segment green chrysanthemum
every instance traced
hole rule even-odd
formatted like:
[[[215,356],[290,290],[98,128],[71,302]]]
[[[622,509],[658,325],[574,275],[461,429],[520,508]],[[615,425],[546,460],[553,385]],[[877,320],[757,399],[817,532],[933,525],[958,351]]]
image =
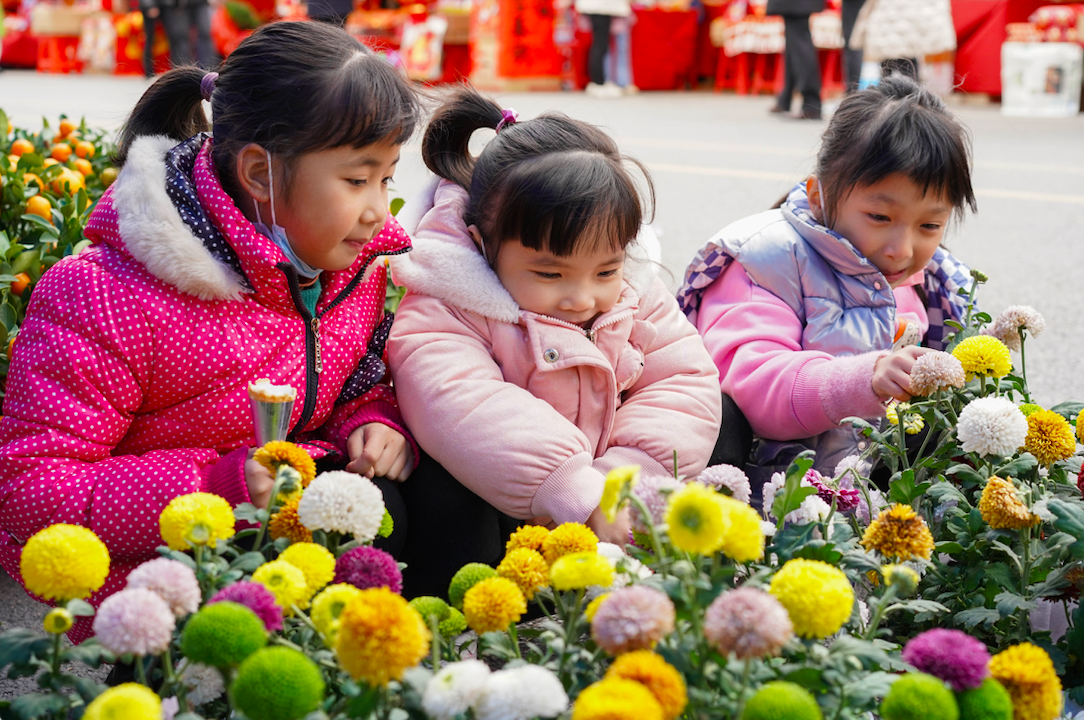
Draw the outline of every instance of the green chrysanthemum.
[[[455,638],[467,630],[468,626],[465,617],[460,610],[450,606],[449,611],[449,617],[445,620],[441,621],[438,627],[439,632],[444,639]]]
[[[455,573],[450,583],[448,594],[450,603],[453,607],[462,610],[464,596],[469,589],[482,580],[497,576],[496,569],[482,563],[468,563]]]
[[[409,605],[415,609],[423,619],[428,627],[432,615],[436,617],[438,623],[443,621],[450,617],[450,607],[443,599],[433,596],[419,596],[409,601]]]
[[[955,694],[959,710],[959,720],[1013,720],[1013,706],[1011,697],[1002,685],[996,680],[992,678],[986,678],[980,687]]]
[[[247,607],[233,602],[223,601],[206,606],[190,618],[183,631],[180,644],[181,652],[192,661],[221,668],[238,665],[250,655],[267,644],[267,635],[263,621]]]
[[[896,680],[880,707],[880,716],[886,720],[914,720],[919,717],[925,720],[959,720],[959,710],[953,693],[942,680],[924,673],[910,673]]]
[[[324,682],[315,663],[299,651],[285,647],[272,647],[259,650],[251,655],[240,665],[230,693],[234,705],[252,720],[298,720],[319,707],[324,695]]]
[[[794,683],[785,681],[774,681],[763,685],[746,705],[741,720],[822,720],[822,713],[815,699],[806,689]]]

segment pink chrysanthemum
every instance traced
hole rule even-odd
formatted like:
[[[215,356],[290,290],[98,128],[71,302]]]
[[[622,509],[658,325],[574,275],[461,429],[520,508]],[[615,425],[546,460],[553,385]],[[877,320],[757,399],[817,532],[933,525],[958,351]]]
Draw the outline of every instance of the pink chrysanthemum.
[[[835,501],[837,511],[846,512],[858,506],[861,495],[860,490],[853,486],[853,477],[846,483],[842,482],[834,486],[831,481],[826,481],[818,471],[810,468],[804,479],[813,487],[817,489],[818,496],[830,506]]]
[[[377,587],[386,587],[398,595],[402,590],[402,574],[397,563],[391,555],[384,551],[370,546],[361,546],[344,553],[337,561],[333,583],[348,583],[362,590]]]
[[[208,605],[219,602],[226,601],[233,602],[247,607],[260,618],[268,632],[274,632],[280,630],[283,626],[283,615],[282,608],[277,604],[274,594],[263,585],[256,582],[246,581],[229,585],[217,593],[208,601]]]
[[[793,625],[786,610],[776,598],[761,590],[743,587],[723,593],[714,600],[706,611],[704,623],[704,635],[719,651],[724,657],[731,653],[743,660],[777,655],[781,649],[794,634]]]
[[[742,470],[732,465],[722,464],[706,468],[697,478],[697,482],[718,489],[725,488],[730,491],[730,496],[736,500],[748,504],[751,496],[751,488],[749,479]]]
[[[652,515],[651,522],[656,525],[661,524],[667,511],[669,495],[681,487],[681,483],[670,476],[656,475],[642,476],[633,491],[643,502]],[[644,533],[650,532],[647,522],[642,518],[638,508],[633,504],[632,509],[632,523],[635,530]]]
[[[127,587],[131,589],[142,588],[153,591],[166,601],[175,616],[181,618],[198,610],[202,597],[198,581],[193,570],[181,562],[161,557],[144,563],[131,572],[127,580]]]
[[[1046,325],[1045,319],[1040,313],[1030,306],[1009,306],[994,321],[991,326],[983,330],[983,334],[992,336],[1004,343],[1009,349],[1019,352],[1021,348],[1020,330],[1037,338],[1044,330]]]
[[[984,643],[958,630],[938,628],[924,632],[907,642],[902,653],[903,660],[920,671],[934,676],[947,683],[957,692],[979,687],[989,674],[990,656]]]
[[[661,639],[674,629],[675,609],[671,600],[663,592],[641,585],[636,585],[612,592],[598,608],[592,621],[592,635],[598,645],[613,655],[640,649],[651,649]]]
[[[140,656],[160,654],[169,647],[175,625],[175,617],[166,601],[153,591],[141,588],[122,590],[103,601],[94,619],[93,630],[101,645],[116,655],[130,654]]]

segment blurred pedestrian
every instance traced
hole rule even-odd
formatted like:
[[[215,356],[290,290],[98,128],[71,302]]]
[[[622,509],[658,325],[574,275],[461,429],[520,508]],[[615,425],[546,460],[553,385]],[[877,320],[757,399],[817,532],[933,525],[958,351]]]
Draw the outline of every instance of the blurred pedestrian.
[[[765,14],[782,16],[784,21],[785,42],[784,55],[784,88],[771,112],[780,113],[789,113],[793,95],[796,90],[802,93],[802,110],[794,117],[802,119],[821,119],[821,77],[818,53],[813,44],[809,23],[811,14],[825,10],[825,0],[768,0]]]
[[[863,50],[864,61],[881,62],[883,76],[900,73],[917,80],[919,75],[919,60],[926,56],[950,51],[956,49],[956,35],[951,10],[950,0],[867,0],[858,17],[850,42],[850,47]]]
[[[308,14],[311,19],[330,24],[340,28],[344,26],[346,17],[354,10],[353,0],[308,0]]]
[[[218,58],[210,37],[211,8],[207,0],[157,0],[161,10],[161,15],[169,41],[170,49],[170,60],[173,67],[195,64],[209,70],[217,64]],[[193,53],[192,33],[196,36],[195,53]]]
[[[842,0],[842,30],[844,42],[842,66],[844,86],[848,93],[858,89],[859,82],[863,60],[863,50],[850,47],[851,37],[859,14],[866,0]]]
[[[575,0],[575,8],[578,13],[585,16],[589,20],[592,31],[592,41],[588,55],[588,72],[590,81],[586,88],[587,94],[597,97],[617,97],[622,95],[623,91],[616,83],[606,80],[605,65],[605,58],[610,47],[612,25],[615,18],[626,18],[631,15],[631,6],[629,0]]]
[[[143,20],[144,45],[143,58],[143,68],[145,77],[149,78],[155,76],[154,61],[154,49],[155,39],[158,22],[161,16],[161,10],[158,5],[158,0],[139,0],[139,7]]]

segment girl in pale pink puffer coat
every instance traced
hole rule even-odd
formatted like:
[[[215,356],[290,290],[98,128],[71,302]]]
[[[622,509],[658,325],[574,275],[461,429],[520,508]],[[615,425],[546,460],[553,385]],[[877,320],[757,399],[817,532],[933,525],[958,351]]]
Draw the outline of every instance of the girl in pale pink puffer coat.
[[[298,389],[290,435],[316,458],[335,452],[359,472],[399,480],[413,470],[415,457],[391,389],[383,379],[385,269],[380,257],[409,251],[409,238],[388,215],[387,181],[418,118],[414,91],[391,67],[341,30],[314,23],[275,23],[259,30],[230,56],[217,77],[194,68],[175,69],[158,80],[138,103],[121,138],[122,171],[91,216],[86,232],[92,247],[51,267],[37,288],[15,346],[0,430],[0,565],[18,579],[21,548],[30,536],[54,522],[88,526],[108,545],[113,571],[93,602],[121,588],[130,569],[154,556],[160,539],[158,515],[173,497],[197,491],[213,492],[231,501],[264,503],[271,490],[271,476],[248,458],[255,442],[247,384],[260,377]],[[216,126],[209,136],[200,103],[209,98]],[[72,631],[77,640],[88,635],[87,622]]]
[[[404,418],[428,456],[402,488],[410,527],[404,556],[406,593],[444,593],[451,573],[466,561],[496,562],[503,553],[502,534],[509,518],[545,523],[585,522],[604,540],[624,544],[628,539],[628,517],[608,523],[599,507],[606,472],[618,466],[640,465],[643,475],[696,477],[708,462],[719,433],[721,401],[716,370],[701,341],[661,281],[641,239],[641,198],[613,141],[599,129],[554,113],[517,124],[512,113],[465,89],[434,115],[426,133],[422,152],[428,167],[442,177],[414,234],[415,251],[392,261],[393,279],[409,288],[389,338],[389,357]],[[499,131],[474,163],[466,151],[471,132],[485,126]],[[432,549],[444,537],[440,554]]]

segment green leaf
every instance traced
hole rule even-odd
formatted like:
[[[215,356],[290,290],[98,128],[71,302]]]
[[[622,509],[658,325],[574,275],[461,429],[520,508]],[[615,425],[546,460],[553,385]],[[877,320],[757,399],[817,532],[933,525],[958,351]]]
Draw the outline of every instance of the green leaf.
[[[997,610],[983,607],[971,608],[957,613],[953,618],[956,624],[962,625],[969,629],[981,624],[990,627],[997,621],[1001,619],[1001,615]]]
[[[234,515],[237,520],[257,524],[257,518],[258,508],[251,503],[243,503],[234,508]]]
[[[890,691],[892,684],[901,676],[893,673],[877,671],[848,682],[844,687],[844,691],[849,704],[859,706],[871,704],[878,698],[883,698]]]
[[[1018,611],[1025,610],[1029,611],[1035,609],[1035,603],[1026,599],[1022,596],[1012,592],[1004,591],[997,595],[994,599],[998,611],[1001,617],[1009,617]]]
[[[398,197],[393,199],[390,204],[390,211],[392,216],[396,216],[405,204],[405,199]]]
[[[961,553],[965,550],[960,543],[950,541],[936,544],[935,546],[937,553],[946,553],[948,554]]]
[[[1053,524],[1057,529],[1074,537],[1077,541],[1069,547],[1070,552],[1078,559],[1084,559],[1084,509],[1078,503],[1072,503],[1056,498],[1050,498],[1047,502],[1047,507],[1057,518]]]
[[[181,713],[174,716],[174,720],[204,720],[203,716],[197,714],[193,712],[184,712],[186,713]]]
[[[76,691],[84,702],[88,704],[107,689],[105,685],[99,684],[90,678],[82,677],[75,677],[72,684]]]
[[[928,482],[916,485],[915,480],[915,475],[913,470],[909,469],[902,473],[900,478],[893,480],[890,484],[890,498],[895,502],[901,504],[909,505],[913,504],[914,499],[921,496],[930,488],[932,484]]]
[[[843,553],[835,549],[835,544],[821,540],[811,540],[802,548],[793,554],[793,558],[801,558],[821,561],[833,565],[837,564],[843,558]]]
[[[801,486],[801,482],[813,464],[812,450],[799,454],[787,469],[785,484],[781,491],[776,494],[772,507],[772,513],[777,519],[781,519],[791,512],[799,508],[805,498],[817,492],[815,488]]]
[[[251,573],[267,561],[261,552],[251,551],[243,554],[230,563],[230,568],[242,571],[245,573]]]
[[[968,481],[977,483],[981,483],[985,482],[985,478],[977,471],[969,465],[960,463],[945,470],[944,474],[947,476],[952,476],[964,481]]]
[[[41,634],[27,628],[13,628],[0,635],[0,669],[8,665],[25,665],[34,657],[43,658],[47,656],[52,644],[51,638],[45,637]]]
[[[818,694],[826,691],[828,686],[823,679],[824,670],[818,668],[804,667],[784,675],[784,679],[804,687],[814,694]]]
[[[65,716],[72,702],[66,696],[53,694],[30,694],[21,696],[12,701],[11,710],[24,720],[35,720],[49,718],[55,715]]]
[[[948,608],[938,602],[919,598],[896,603],[889,606],[886,611],[905,610],[914,613],[940,613],[949,612]]]
[[[35,214],[27,213],[21,216],[20,219],[31,224],[32,225],[51,232],[56,232],[56,227],[47,220]]]
[[[1038,466],[1038,461],[1032,454],[1024,452],[1018,457],[994,469],[994,474],[1000,477],[1018,477],[1027,473]]]
[[[95,613],[94,609],[90,604],[83,600],[79,599],[73,599],[66,604],[66,608],[74,617],[92,617]]]

